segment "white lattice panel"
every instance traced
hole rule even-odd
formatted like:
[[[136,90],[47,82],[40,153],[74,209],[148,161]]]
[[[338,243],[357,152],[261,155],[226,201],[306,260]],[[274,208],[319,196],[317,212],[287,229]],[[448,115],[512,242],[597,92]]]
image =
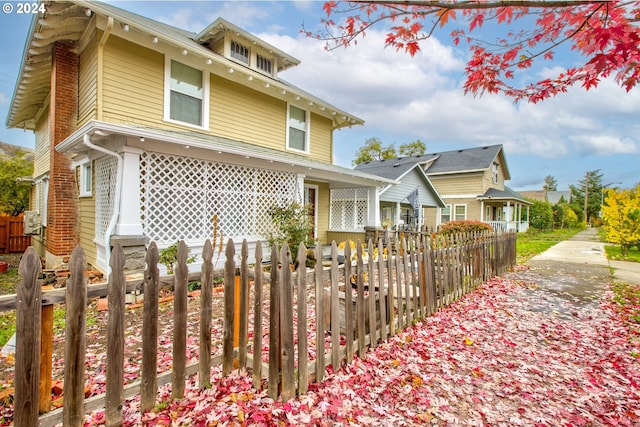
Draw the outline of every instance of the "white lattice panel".
[[[334,230],[358,230],[363,229],[368,219],[368,190],[365,188],[340,188],[331,190],[331,201],[330,228]]]
[[[105,156],[95,161],[96,213],[95,233],[96,237],[99,241],[104,241],[110,221],[113,213],[115,202],[115,193],[117,169],[117,159],[112,156]]]
[[[247,167],[178,156],[155,153],[144,153],[141,158],[142,217],[145,234],[159,244],[168,244],[180,239],[191,241],[202,241],[213,236],[212,216],[217,213],[219,220],[218,227],[226,237],[264,237],[272,226],[267,212],[274,204],[295,198],[297,183],[296,174]]]

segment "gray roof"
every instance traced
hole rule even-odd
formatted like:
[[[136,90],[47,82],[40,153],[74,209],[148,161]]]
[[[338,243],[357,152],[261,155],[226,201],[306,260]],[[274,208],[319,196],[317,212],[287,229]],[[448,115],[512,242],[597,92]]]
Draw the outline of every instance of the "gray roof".
[[[501,144],[498,145],[468,148],[435,153],[428,153],[419,155],[367,162],[362,163],[356,166],[357,170],[367,171],[382,176],[394,179],[401,174],[401,171],[410,169],[410,165],[431,163],[425,172],[428,175],[476,171],[483,171],[489,169],[500,153],[503,147]],[[508,169],[506,165],[506,160],[503,155],[502,161],[508,179]]]
[[[478,197],[478,199],[488,199],[511,200],[516,200],[524,204],[532,205],[533,203],[525,199],[525,197],[518,193],[514,190],[506,186],[504,190],[500,190],[495,188],[491,188],[486,191],[484,195]]]

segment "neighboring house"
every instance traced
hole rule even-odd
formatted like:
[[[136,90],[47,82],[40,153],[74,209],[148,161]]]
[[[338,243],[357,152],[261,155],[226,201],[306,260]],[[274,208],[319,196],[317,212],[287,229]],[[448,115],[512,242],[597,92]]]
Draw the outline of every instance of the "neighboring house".
[[[32,207],[41,223],[32,239],[49,267],[59,264],[80,242],[90,264],[107,272],[112,245],[119,241],[132,258],[144,256],[145,245],[151,240],[163,248],[183,238],[196,255],[207,238],[212,238],[214,214],[225,237],[254,244],[265,236],[271,227],[268,208],[293,200],[303,200],[310,208],[314,224],[314,237],[321,243],[330,242],[330,231],[352,231],[379,224],[378,189],[396,181],[332,165],[334,130],[362,124],[362,120],[282,80],[278,73],[299,64],[298,60],[221,18],[197,34],[166,25],[106,4],[82,1],[48,2],[46,14],[34,15],[7,121],[8,127],[34,130],[36,142]],[[129,265],[133,271],[145,264]]]
[[[356,170],[374,174],[393,180],[400,181],[399,185],[389,185],[379,190],[381,225],[386,228],[397,229],[421,227],[424,223],[423,213],[425,208],[446,208],[446,203],[440,196],[422,168],[420,163],[414,162],[404,162],[401,158],[361,163],[356,166]]]
[[[425,209],[424,218],[424,226],[437,228],[441,224],[454,220],[476,220],[490,223],[495,229],[524,231],[528,229],[529,207],[532,204],[519,194],[505,186],[504,182],[511,179],[502,144],[483,147],[455,150],[438,153],[430,153],[369,163],[356,169],[373,173],[385,163],[401,165],[410,164],[420,166],[443,200],[446,206],[433,209]]]

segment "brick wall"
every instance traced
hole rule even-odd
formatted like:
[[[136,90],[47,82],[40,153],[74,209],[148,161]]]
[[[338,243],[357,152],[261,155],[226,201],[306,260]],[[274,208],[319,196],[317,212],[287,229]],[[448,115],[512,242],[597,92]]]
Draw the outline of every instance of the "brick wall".
[[[77,186],[75,174],[71,167],[70,159],[52,149],[75,131],[77,111],[78,68],[79,60],[78,56],[73,50],[74,46],[63,42],[59,42],[54,45],[53,52],[50,105],[50,138],[51,144],[50,157],[50,179],[48,205],[48,217],[46,241],[46,250],[53,255],[61,257],[69,255],[79,240],[78,235],[78,225]]]

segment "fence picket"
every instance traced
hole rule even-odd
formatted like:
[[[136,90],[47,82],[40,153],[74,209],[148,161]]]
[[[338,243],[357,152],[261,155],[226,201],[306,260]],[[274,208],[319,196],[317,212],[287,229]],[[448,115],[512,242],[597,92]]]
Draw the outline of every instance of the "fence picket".
[[[387,254],[387,280],[388,280],[386,285],[388,302],[389,312],[388,316],[389,318],[389,335],[391,336],[395,335],[396,328],[395,325],[394,292],[394,276],[393,271],[394,263],[392,253],[393,248],[392,246],[391,239],[387,236],[386,244]],[[397,273],[396,275],[396,281],[397,279]]]
[[[340,368],[340,328],[341,326],[339,310],[339,294],[338,271],[338,257],[337,246],[334,240],[331,249],[331,268],[330,272],[331,294],[330,300],[331,304],[331,362],[334,372]]]
[[[346,355],[347,364],[352,362],[354,354],[354,344],[353,346],[355,332],[354,328],[356,327],[357,319],[354,319],[354,314],[352,309],[353,305],[353,298],[352,287],[353,273],[351,255],[350,242],[345,245],[344,254],[344,281],[345,285],[344,310],[345,329]]]
[[[155,406],[158,385],[157,376],[158,323],[159,307],[159,272],[158,268],[159,254],[156,243],[152,242],[147,250],[146,261],[146,268],[144,275],[143,296],[144,294],[143,307],[142,348],[141,377],[141,385],[140,389],[141,399],[141,411],[147,411],[151,409]]]
[[[184,395],[186,376],[187,323],[187,317],[188,269],[187,265],[188,249],[184,241],[180,240],[178,247],[177,260],[175,272],[173,315],[173,344],[172,388],[171,395],[172,399],[181,399]]]
[[[362,256],[362,246],[358,240],[356,250],[356,277],[355,277],[357,289],[356,312],[356,330],[358,338],[358,354],[360,358],[365,358],[366,346],[366,313],[364,291],[363,263]],[[348,306],[344,309],[351,311],[352,307]]]
[[[112,252],[110,260],[111,274],[109,275],[108,298],[107,337],[107,358],[110,362],[106,368],[106,400],[105,415],[107,426],[120,426],[123,422],[122,406],[123,396],[124,362],[124,344],[125,338],[124,334],[125,316],[125,293],[126,281],[124,273],[124,267],[125,259],[121,244],[116,244]]]
[[[69,265],[71,274],[67,282],[66,291],[65,344],[64,389],[65,393],[63,413],[63,425],[68,426],[82,426],[84,422],[84,375],[85,371],[86,323],[86,280],[84,273],[86,266],[86,258],[83,250],[77,245],[70,258]],[[22,425],[17,421],[15,425]]]
[[[249,295],[249,277],[248,254],[248,243],[245,238],[242,243],[241,252],[240,283],[240,290],[239,295],[240,299],[239,304],[234,305],[236,309],[239,308],[240,312],[235,314],[234,317],[239,320],[239,326],[236,328],[239,332],[239,340],[238,338],[239,348],[238,361],[240,369],[246,369],[247,365],[248,321]]]
[[[262,260],[263,256],[262,251],[262,243],[258,240],[255,255],[256,263],[255,268],[254,291],[254,317],[253,352],[252,380],[254,388],[260,390],[262,387],[262,335],[263,337],[262,326],[263,298],[262,291],[263,281]]]
[[[271,258],[271,271],[270,298],[269,327],[269,363],[268,396],[275,400],[278,398],[280,390],[280,371],[281,367],[280,350],[280,290],[279,269],[281,268],[279,258],[279,253],[276,242],[272,245]]]
[[[316,363],[315,365],[316,381],[322,382],[324,378],[325,364],[325,332],[330,324],[330,319],[327,315],[330,307],[325,307],[325,291],[323,281],[324,274],[322,262],[323,256],[322,247],[317,244],[316,251],[315,284],[316,328]]]
[[[19,265],[19,269],[22,279],[17,288],[17,300],[19,304],[16,316],[16,355],[14,379],[15,383],[14,424],[29,427],[38,425],[38,380],[40,368],[41,298],[41,287],[37,280],[41,270],[40,260],[33,247],[29,247],[25,253]]]
[[[375,285],[375,273],[373,255],[373,245],[371,239],[369,239],[367,248],[368,256],[368,269],[367,280],[368,288],[369,330],[369,338],[370,348],[374,348],[377,342],[376,309],[376,295],[380,294],[376,292]]]
[[[298,249],[297,260],[298,265],[297,284],[298,289],[297,300],[298,309],[297,313],[298,323],[297,333],[298,343],[298,394],[306,394],[308,390],[308,383],[309,379],[308,370],[308,353],[307,332],[308,328],[307,309],[307,284],[306,265],[307,251],[304,245],[300,244]]]
[[[213,249],[211,241],[207,238],[202,253],[203,263],[201,269],[200,304],[200,316],[199,335],[200,339],[199,346],[199,384],[200,390],[211,386],[211,344],[212,300],[213,274]]]
[[[280,323],[281,357],[281,393],[282,401],[286,401],[295,396],[294,370],[295,366],[293,331],[293,299],[292,272],[290,266],[293,265],[289,248],[286,242],[284,243],[281,252],[281,259],[282,267],[280,270],[281,274],[280,297]]]
[[[222,371],[223,375],[227,375],[233,370],[234,350],[234,333],[235,329],[234,318],[235,296],[235,264],[234,260],[235,252],[234,243],[232,239],[228,239],[225,253],[226,257],[224,272],[224,315],[223,338],[223,366]],[[276,271],[272,268],[272,281]]]

